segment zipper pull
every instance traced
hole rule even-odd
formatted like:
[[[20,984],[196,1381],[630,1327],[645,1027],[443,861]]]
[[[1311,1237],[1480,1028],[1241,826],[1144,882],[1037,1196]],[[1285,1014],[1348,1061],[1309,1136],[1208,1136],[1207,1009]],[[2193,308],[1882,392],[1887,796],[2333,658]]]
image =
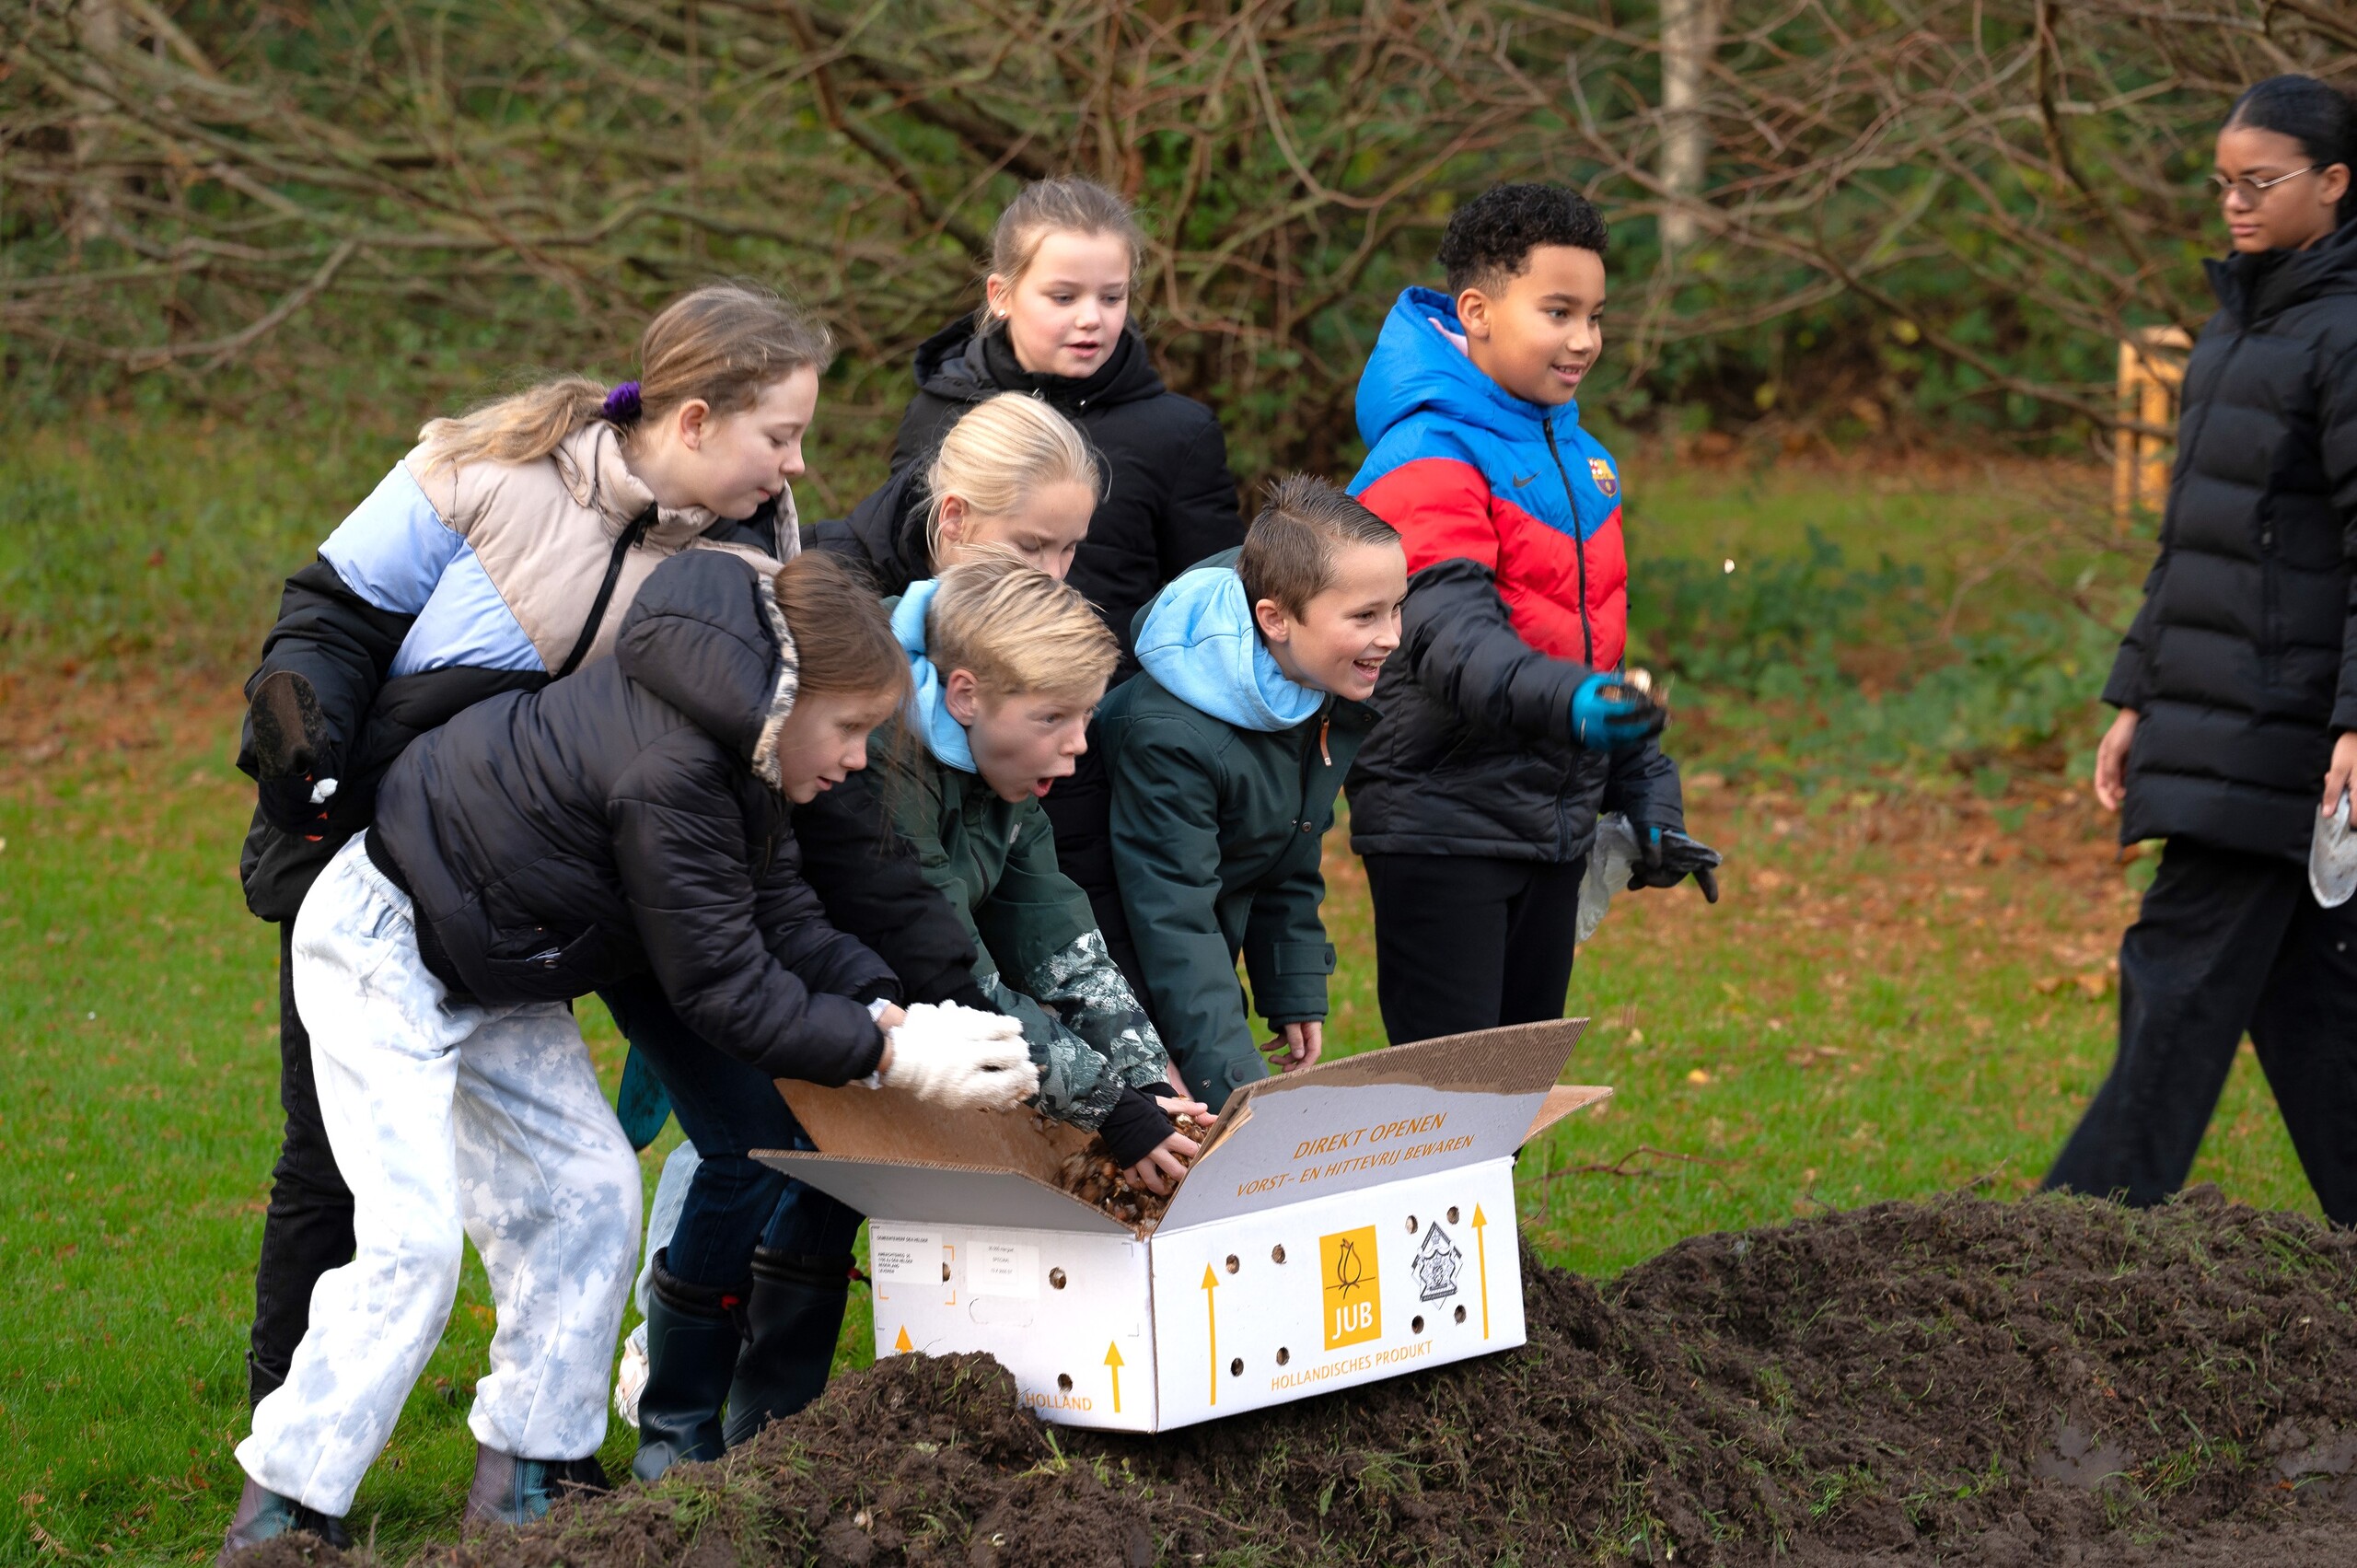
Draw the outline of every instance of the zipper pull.
[[[1330,714],[1322,718],[1318,734],[1318,743],[1322,762],[1326,767],[1330,768],[1332,763],[1329,743],[1329,736],[1330,726]]]

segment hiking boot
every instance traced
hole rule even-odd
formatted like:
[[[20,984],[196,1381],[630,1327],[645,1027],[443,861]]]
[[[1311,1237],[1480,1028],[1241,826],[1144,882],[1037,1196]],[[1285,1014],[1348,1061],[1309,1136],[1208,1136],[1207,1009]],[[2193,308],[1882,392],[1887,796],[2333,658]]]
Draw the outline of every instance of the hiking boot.
[[[517,1458],[479,1443],[476,1466],[463,1516],[468,1523],[520,1526],[546,1517],[553,1502],[561,1496],[602,1494],[611,1488],[596,1455],[567,1460],[535,1460]]]
[[[798,1411],[814,1400],[826,1386],[847,1304],[853,1255],[798,1255],[758,1248],[752,1259],[753,1284],[748,1305],[749,1336],[728,1391],[725,1441],[731,1449],[749,1439],[769,1423]]]
[[[726,1451],[721,1415],[744,1341],[737,1318],[746,1293],[699,1286],[669,1273],[667,1250],[656,1253],[652,1271],[646,1314],[648,1370],[639,1399],[640,1447],[631,1466],[639,1480],[655,1481],[679,1462],[716,1460]]]
[[[284,1534],[297,1532],[311,1534],[328,1545],[347,1550],[354,1544],[342,1519],[327,1516],[269,1490],[248,1476],[216,1561],[216,1566],[229,1563],[238,1554]]]

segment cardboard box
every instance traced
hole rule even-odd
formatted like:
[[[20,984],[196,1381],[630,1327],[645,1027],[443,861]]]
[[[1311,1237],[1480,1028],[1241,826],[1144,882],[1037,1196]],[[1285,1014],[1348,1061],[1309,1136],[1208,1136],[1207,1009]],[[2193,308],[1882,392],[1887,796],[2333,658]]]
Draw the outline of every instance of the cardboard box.
[[[1556,1085],[1585,1019],[1520,1026],[1392,1048],[1257,1082],[1235,1092],[1190,1175],[1150,1234],[1118,1222],[1061,1190],[1057,1171],[1090,1136],[1030,1116],[943,1113],[893,1091],[780,1083],[819,1152],[764,1152],[760,1158],[868,1214],[877,1353],[989,1351],[1012,1372],[1026,1403],[1049,1421],[1142,1433],[1164,1430],[1518,1345],[1526,1341],[1512,1167],[1516,1149],[1559,1119],[1608,1097],[1609,1089]]]

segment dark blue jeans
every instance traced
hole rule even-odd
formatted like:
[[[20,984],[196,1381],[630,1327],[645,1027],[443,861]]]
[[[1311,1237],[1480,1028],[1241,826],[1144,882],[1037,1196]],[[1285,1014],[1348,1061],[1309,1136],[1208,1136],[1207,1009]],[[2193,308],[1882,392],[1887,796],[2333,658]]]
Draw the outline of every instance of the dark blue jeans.
[[[814,1147],[769,1076],[706,1042],[680,1019],[651,974],[599,992],[625,1038],[661,1080],[683,1131],[702,1158],[665,1260],[669,1273],[691,1283],[726,1291],[745,1286],[756,1246],[789,1254],[831,1258],[851,1252],[862,1216],[846,1205],[749,1157],[749,1150]]]

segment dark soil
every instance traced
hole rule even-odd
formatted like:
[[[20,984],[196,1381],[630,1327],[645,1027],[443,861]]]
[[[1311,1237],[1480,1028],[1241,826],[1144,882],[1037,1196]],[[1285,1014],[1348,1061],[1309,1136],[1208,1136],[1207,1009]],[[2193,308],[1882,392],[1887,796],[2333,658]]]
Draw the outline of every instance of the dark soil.
[[[449,1561],[503,1568],[741,1563],[1048,1565],[1664,1562],[1846,1564],[1874,1562],[2345,1565],[2357,1558],[2357,1240],[2311,1221],[2227,1205],[2205,1191],[2151,1214],[2062,1199],[1889,1203],[1769,1230],[1692,1238],[1604,1286],[1527,1260],[1530,1344],[1515,1352],[1148,1439],[1046,1429],[1017,1410],[1007,1376],[987,1357],[900,1357],[840,1381],[821,1402],[729,1458],[456,1550]],[[250,1568],[304,1560],[280,1549]]]

